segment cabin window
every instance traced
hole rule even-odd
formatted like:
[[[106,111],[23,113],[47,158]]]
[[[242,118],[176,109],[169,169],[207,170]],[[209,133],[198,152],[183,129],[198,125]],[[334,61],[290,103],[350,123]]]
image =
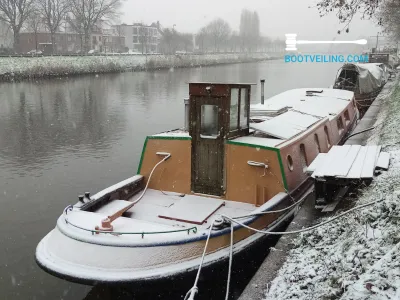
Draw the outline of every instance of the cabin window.
[[[343,122],[341,116],[339,116],[337,120],[337,126],[339,131],[339,135],[342,134],[342,133],[344,130]]]
[[[307,169],[308,164],[307,161],[306,153],[304,144],[301,144],[300,147],[300,151],[301,161],[303,169],[303,171],[304,173]]]
[[[248,126],[248,120],[249,118],[246,104],[248,101],[248,90],[245,88],[241,88],[240,105],[240,127],[241,129],[249,127]]]
[[[319,140],[318,135],[316,134],[314,134],[315,144],[316,144],[318,153],[322,152],[321,151]]]
[[[293,171],[293,160],[291,156],[289,154],[287,157],[287,165],[289,170],[292,171]]]
[[[325,126],[324,129],[325,134],[327,142],[327,144],[328,150],[331,146],[331,144],[329,135],[327,126]]]
[[[350,119],[348,110],[346,110],[344,114],[345,122],[346,126],[348,126],[350,122]]]
[[[218,106],[216,105],[202,105],[201,108],[201,129],[200,133],[201,135],[210,136],[218,136]]]
[[[230,114],[229,125],[230,137],[236,136],[243,130],[248,129],[249,119],[249,88],[244,88],[238,87],[240,88],[231,88],[230,101]]]
[[[238,129],[238,118],[239,96],[239,89],[237,88],[232,88],[231,90],[230,117],[230,131]]]

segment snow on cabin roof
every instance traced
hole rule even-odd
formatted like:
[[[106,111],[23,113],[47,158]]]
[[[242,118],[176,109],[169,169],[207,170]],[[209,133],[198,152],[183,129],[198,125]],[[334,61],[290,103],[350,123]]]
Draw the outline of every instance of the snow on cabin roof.
[[[308,128],[322,119],[321,117],[314,116],[295,111],[288,111],[276,117],[266,121],[258,123],[250,123],[251,128],[255,129],[262,132],[274,137],[281,139],[289,139],[294,136],[304,131]]]
[[[270,147],[274,147],[283,142],[285,141],[281,139],[268,138],[249,136],[246,136],[242,137],[236,138],[230,141],[243,144],[249,144],[259,146]]]
[[[264,110],[268,115],[272,111],[278,111],[286,107],[290,107],[294,110],[308,114],[321,117],[328,117],[331,119],[337,114],[341,112],[347,105],[349,101],[353,98],[354,94],[353,92],[339,89],[317,88],[304,88],[300,89],[293,89],[274,96],[268,99],[266,99],[264,104],[257,104],[251,105],[251,115],[261,115]],[[311,96],[307,96],[307,91],[323,91],[320,93],[313,92]]]
[[[180,129],[176,129],[176,130],[169,131],[156,134],[155,134],[151,136],[166,137],[190,137],[189,132],[185,130]]]

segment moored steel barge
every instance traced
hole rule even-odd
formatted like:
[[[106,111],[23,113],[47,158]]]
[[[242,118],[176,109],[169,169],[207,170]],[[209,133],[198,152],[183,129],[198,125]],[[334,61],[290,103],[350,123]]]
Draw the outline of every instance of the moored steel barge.
[[[297,89],[288,91],[266,100],[264,104],[250,105],[251,84],[189,83],[189,97],[186,108],[186,128],[174,130],[148,136],[145,141],[137,174],[94,195],[80,196],[78,202],[67,207],[59,217],[56,226],[39,243],[36,250],[36,262],[45,270],[52,274],[72,281],[90,284],[155,280],[195,270],[199,265],[208,235],[209,241],[203,264],[209,266],[229,256],[231,225],[226,225],[227,216],[253,228],[265,230],[273,230],[293,214],[301,200],[312,191],[312,182],[306,172],[307,167],[320,152],[328,152],[333,145],[340,144],[353,127],[358,114],[353,92],[335,89]],[[263,236],[233,222],[233,252],[237,253],[249,248]]]

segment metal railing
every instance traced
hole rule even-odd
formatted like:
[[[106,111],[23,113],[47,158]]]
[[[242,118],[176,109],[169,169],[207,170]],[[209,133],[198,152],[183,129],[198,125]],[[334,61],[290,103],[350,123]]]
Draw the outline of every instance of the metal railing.
[[[140,235],[143,239],[145,235],[164,234],[182,232],[187,232],[187,235],[191,233],[196,234],[197,232],[197,227],[195,226],[189,228],[174,230],[166,231],[162,231],[144,232],[146,231],[138,232],[128,232],[106,231],[93,229],[89,229],[76,225],[71,222],[65,217],[64,219],[67,225],[70,225],[76,228],[92,233],[92,235],[101,233],[115,235]],[[64,214],[68,216],[68,211],[72,211],[74,206],[70,205],[64,209]]]

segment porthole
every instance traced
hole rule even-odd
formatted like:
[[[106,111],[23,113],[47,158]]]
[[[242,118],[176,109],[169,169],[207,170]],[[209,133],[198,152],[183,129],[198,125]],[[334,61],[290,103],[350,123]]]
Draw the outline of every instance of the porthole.
[[[324,126],[324,130],[326,138],[328,150],[331,146],[331,144],[329,135],[327,126]]]
[[[289,170],[292,171],[293,171],[293,160],[291,156],[289,154],[287,157],[287,165]]]
[[[305,146],[306,145],[302,144],[301,143],[300,148],[301,162],[303,170],[303,172],[306,172],[308,165],[308,163],[306,153]]]
[[[341,135],[343,133],[344,129],[344,127],[342,119],[340,115],[339,115],[337,119],[337,124],[339,135]]]
[[[349,125],[350,121],[349,113],[347,109],[344,113],[344,117],[346,125],[347,127]]]
[[[321,151],[319,140],[318,135],[316,134],[314,134],[315,144],[316,144],[318,153],[322,152]]]

